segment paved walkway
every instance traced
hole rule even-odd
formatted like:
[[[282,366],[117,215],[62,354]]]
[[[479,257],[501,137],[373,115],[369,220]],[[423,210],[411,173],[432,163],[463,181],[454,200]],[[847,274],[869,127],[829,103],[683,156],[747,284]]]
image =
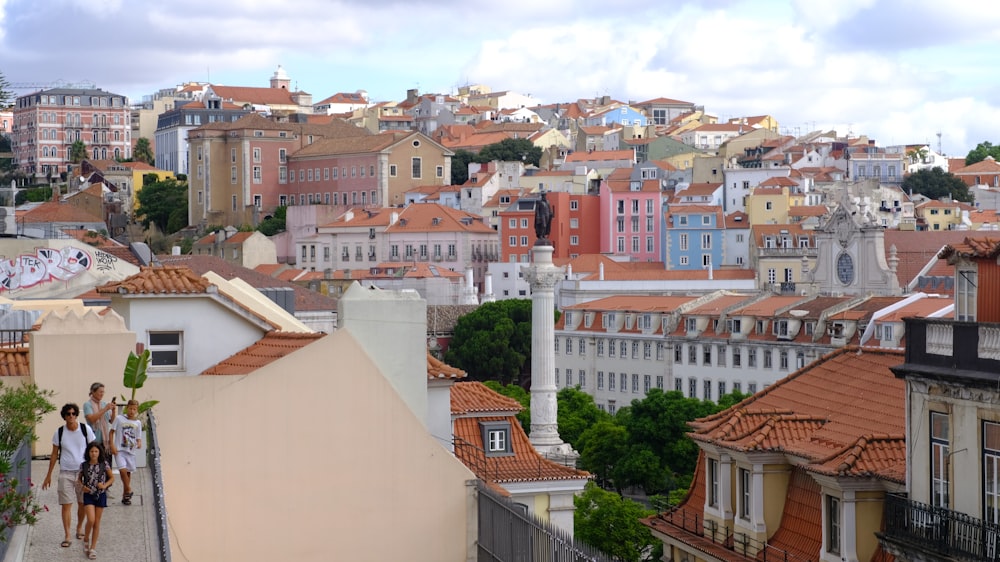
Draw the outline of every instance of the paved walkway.
[[[133,498],[130,506],[121,505],[122,487],[119,475],[115,470],[116,480],[110,491],[108,506],[103,512],[100,535],[97,546],[98,560],[111,561],[156,562],[160,561],[153,496],[152,476],[148,468],[139,468],[132,476]],[[66,549],[59,546],[64,536],[56,491],[55,470],[53,477],[53,484],[48,490],[41,490],[48,466],[48,460],[32,460],[32,481],[36,484],[39,504],[47,506],[50,511],[42,513],[37,523],[33,526],[20,529],[21,546],[15,545],[18,540],[16,535],[4,562],[44,562],[68,560],[86,560],[82,540],[72,539],[72,545]],[[73,507],[73,525],[76,525],[76,506]]]

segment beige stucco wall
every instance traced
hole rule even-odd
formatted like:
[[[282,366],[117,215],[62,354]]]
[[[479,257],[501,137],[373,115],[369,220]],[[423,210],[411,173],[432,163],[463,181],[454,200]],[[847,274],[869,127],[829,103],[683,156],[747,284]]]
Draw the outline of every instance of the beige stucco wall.
[[[242,266],[248,268],[252,269],[262,264],[273,264],[277,263],[277,252],[275,243],[271,240],[259,232],[254,232],[244,243],[242,249]]]
[[[878,545],[878,540],[875,534],[875,530],[881,530],[883,521],[884,493],[875,491],[869,492],[857,492],[856,497],[856,549],[858,560],[871,560]]]
[[[786,465],[764,465],[764,516],[769,538],[780,527],[790,478],[790,468]]]
[[[135,348],[135,334],[127,330],[121,317],[114,312],[98,315],[95,308],[82,313],[75,311],[52,311],[46,316],[39,329],[30,335],[30,363],[33,380],[40,388],[53,391],[55,395],[49,399],[57,407],[56,411],[48,414],[35,430],[39,438],[34,444],[33,455],[46,455],[50,453],[53,434],[62,423],[58,410],[64,403],[73,402],[80,406],[88,399],[89,386],[94,382],[103,382],[106,387],[106,399],[123,394],[122,373],[128,353]],[[144,392],[140,390],[137,397],[142,398]]]
[[[339,331],[247,376],[200,377],[150,380],[149,393],[161,401],[157,408],[173,560],[465,560],[467,556],[467,525],[474,524],[468,481],[474,478],[470,471],[433,439],[348,332]]]

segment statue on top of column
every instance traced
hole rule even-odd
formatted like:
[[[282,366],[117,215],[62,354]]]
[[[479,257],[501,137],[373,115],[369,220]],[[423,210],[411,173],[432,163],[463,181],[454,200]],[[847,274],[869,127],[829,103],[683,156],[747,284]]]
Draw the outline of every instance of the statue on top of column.
[[[534,245],[551,245],[551,241],[548,239],[551,229],[551,224],[554,217],[554,211],[546,198],[546,194],[543,190],[540,195],[540,199],[535,206],[535,212],[534,223],[537,240]]]

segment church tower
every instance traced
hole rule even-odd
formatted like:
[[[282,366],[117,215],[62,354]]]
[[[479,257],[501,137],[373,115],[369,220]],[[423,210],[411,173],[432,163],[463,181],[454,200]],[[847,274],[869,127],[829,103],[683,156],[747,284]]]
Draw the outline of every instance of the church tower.
[[[280,64],[270,79],[270,88],[290,90],[290,79]]]

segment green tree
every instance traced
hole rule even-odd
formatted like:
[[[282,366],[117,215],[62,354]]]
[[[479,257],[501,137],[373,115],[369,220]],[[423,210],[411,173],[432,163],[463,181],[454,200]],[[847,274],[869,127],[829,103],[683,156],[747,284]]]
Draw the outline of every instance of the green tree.
[[[654,538],[649,528],[639,521],[654,514],[653,510],[648,510],[638,503],[614,493],[603,490],[592,482],[588,482],[582,494],[574,498],[575,511],[574,520],[574,531],[575,537],[595,548],[624,562],[641,562],[658,560],[662,555],[662,543]]]
[[[87,158],[87,149],[85,143],[78,140],[73,142],[70,148],[70,161],[74,163],[78,163]]]
[[[1000,145],[993,145],[990,141],[985,141],[980,143],[973,149],[969,152],[965,160],[967,166],[984,160],[988,156],[992,156],[995,160],[1000,161]]]
[[[629,436],[624,426],[610,419],[599,421],[592,426],[587,428],[580,436],[575,448],[580,454],[580,467],[595,475],[597,483],[603,487],[613,486],[616,491],[621,492],[622,488],[613,478],[613,471],[620,460],[624,457],[628,450]]]
[[[600,421],[610,420],[610,415],[597,407],[592,396],[582,391],[577,387],[567,387],[560,390],[557,394],[557,410],[558,430],[560,437],[578,451],[578,443],[581,435],[587,428],[591,427]]]
[[[147,163],[152,165],[154,162],[154,156],[150,145],[149,138],[142,137],[137,140],[133,152],[132,157],[134,161]]]
[[[498,381],[484,381],[484,385],[500,394],[517,400],[523,408],[516,416],[525,432],[530,435],[530,394],[522,387],[516,384],[501,385]]]
[[[13,93],[9,90],[10,84],[1,71],[0,73],[0,109],[5,109],[11,106],[14,99]]]
[[[167,235],[177,231],[186,226],[188,209],[187,184],[173,179],[168,179],[144,186],[137,194],[139,205],[136,213],[144,227],[148,228],[152,224]]]
[[[278,206],[272,215],[264,218],[257,227],[257,230],[266,236],[272,236],[286,229],[286,222],[287,206]]]
[[[904,179],[901,186],[904,191],[921,194],[931,199],[940,199],[947,196],[957,201],[972,202],[974,198],[963,180],[939,167],[928,169],[922,169],[908,175]]]
[[[53,396],[53,392],[40,389],[35,384],[12,384],[6,387],[0,381],[0,541],[4,540],[7,529],[24,524],[35,524],[41,509],[36,500],[30,485],[20,481],[11,473],[20,467],[12,465],[11,458],[23,442],[38,439],[33,430],[41,422],[44,415],[54,410],[54,405],[48,400]]]
[[[506,299],[481,305],[473,311],[459,318],[455,328],[454,335],[443,360],[449,364],[466,371],[473,380],[496,380],[504,384],[517,383],[525,372],[531,353],[531,301],[527,299]]]
[[[690,421],[719,411],[720,407],[713,402],[684,397],[682,393],[675,391],[666,392],[658,388],[652,388],[643,400],[633,400],[630,406],[621,409],[616,417],[627,429],[632,447],[622,462],[623,468],[615,471],[616,478],[625,480],[621,485],[648,483],[652,484],[675,485],[675,480],[693,473],[697,463],[698,447],[687,435]],[[650,458],[657,459],[664,474],[663,478],[650,478],[646,461]],[[670,490],[660,489],[646,489],[646,493],[657,493]],[[653,456],[645,454],[647,449]]]
[[[476,161],[476,155],[468,150],[462,149],[458,149],[452,157],[451,162],[451,181],[453,185],[462,185],[468,180],[468,164],[472,162]]]
[[[542,154],[541,148],[536,146],[528,139],[510,139],[509,138],[496,143],[484,146],[479,152],[476,157],[477,162],[485,163],[496,160],[503,161],[522,161],[526,165],[530,164],[535,166],[539,165]]]
[[[737,391],[733,391],[720,397],[718,403],[718,410],[721,411],[729,408],[734,405],[751,396],[751,394],[744,393]]]

